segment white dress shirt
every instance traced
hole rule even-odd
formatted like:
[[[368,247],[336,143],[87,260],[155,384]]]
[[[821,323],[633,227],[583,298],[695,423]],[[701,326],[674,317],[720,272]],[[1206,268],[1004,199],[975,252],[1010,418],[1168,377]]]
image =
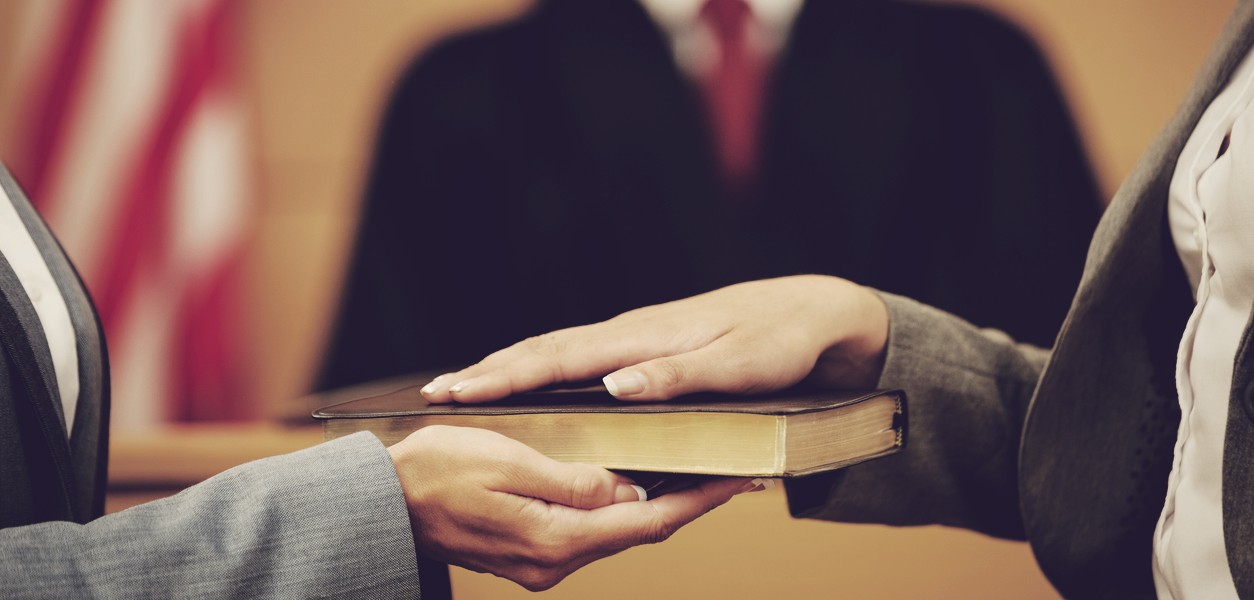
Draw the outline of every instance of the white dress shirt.
[[[1176,371],[1177,390],[1182,413],[1165,503],[1154,536],[1153,571],[1159,598],[1236,599],[1237,595],[1225,550],[1222,503],[1223,455],[1234,362],[1239,342],[1254,305],[1254,109],[1254,52],[1246,57],[1226,86],[1206,110],[1181,153],[1170,185],[1168,215],[1173,240],[1195,294],[1196,304],[1180,343]]]
[[[4,188],[0,186],[0,251],[15,272],[39,319],[49,347],[66,423],[67,438],[72,431],[76,411],[79,388],[76,338],[68,308],[52,275]]]
[[[640,0],[647,13],[669,39],[678,66],[689,77],[700,78],[716,66],[717,50],[717,41],[707,25],[699,19],[699,13],[706,0]],[[747,34],[748,46],[768,58],[774,58],[786,43],[793,23],[802,6],[804,0],[746,0],[753,14]]]

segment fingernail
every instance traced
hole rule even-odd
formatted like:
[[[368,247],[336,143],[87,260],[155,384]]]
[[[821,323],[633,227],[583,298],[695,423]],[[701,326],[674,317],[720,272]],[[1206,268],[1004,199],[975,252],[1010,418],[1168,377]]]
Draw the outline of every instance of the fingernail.
[[[642,486],[631,484],[619,484],[616,489],[614,503],[645,501],[649,498],[646,491]]]
[[[642,502],[647,500],[648,496],[646,490],[641,486],[632,484],[630,486],[635,492],[637,494],[638,500]]]
[[[774,488],[776,482],[772,479],[762,478],[755,478],[745,484],[739,493],[755,492],[767,490]]]
[[[643,392],[645,387],[645,379],[643,375],[637,372],[632,371],[620,372],[622,371],[605,376],[603,382],[607,390],[612,395],[616,397],[621,397],[634,395]]]
[[[428,395],[437,392],[442,381],[452,374],[444,374],[435,378],[421,389],[420,392]]]
[[[455,394],[463,392],[470,387],[470,381],[463,381],[451,386],[448,390],[450,394]]]

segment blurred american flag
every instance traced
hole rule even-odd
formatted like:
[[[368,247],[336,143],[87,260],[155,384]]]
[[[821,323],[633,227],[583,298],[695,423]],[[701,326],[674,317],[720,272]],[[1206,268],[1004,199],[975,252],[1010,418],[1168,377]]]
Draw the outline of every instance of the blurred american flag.
[[[239,93],[232,0],[40,0],[27,3],[17,45],[18,78],[22,86],[16,135],[4,159],[57,234],[91,290],[106,331],[112,364],[114,425],[138,428],[164,421],[239,419],[251,413],[243,375],[246,361],[235,299],[250,217],[246,114]]]

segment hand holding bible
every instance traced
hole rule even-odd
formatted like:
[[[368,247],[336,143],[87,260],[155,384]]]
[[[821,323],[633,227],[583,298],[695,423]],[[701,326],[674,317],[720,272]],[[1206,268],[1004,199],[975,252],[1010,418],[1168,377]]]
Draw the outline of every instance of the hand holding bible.
[[[624,477],[594,466],[557,462],[520,443],[490,431],[460,427],[434,426],[421,429],[389,448],[408,506],[418,553],[451,564],[504,577],[532,591],[547,589],[586,564],[636,545],[661,542],[685,524],[757,484],[748,479],[714,478],[688,489],[644,502],[642,491]]]

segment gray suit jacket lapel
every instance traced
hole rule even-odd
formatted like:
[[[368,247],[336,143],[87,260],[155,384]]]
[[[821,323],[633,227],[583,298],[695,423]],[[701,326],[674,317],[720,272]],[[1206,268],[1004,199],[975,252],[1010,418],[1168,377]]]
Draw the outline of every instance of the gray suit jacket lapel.
[[[1238,591],[1242,598],[1254,598],[1254,511],[1251,507],[1251,493],[1254,489],[1254,429],[1254,315],[1252,315],[1243,336],[1235,365],[1226,432],[1223,475],[1223,517],[1225,540],[1230,568]]]
[[[78,358],[80,388],[67,465],[73,481],[77,483],[71,498],[76,518],[82,522],[103,514],[103,491],[106,474],[109,389],[107,357],[100,325],[80,278],[46,225],[34,210],[5,167],[0,164],[0,182],[34,241],[50,271],[67,306],[75,333]],[[36,337],[40,354],[35,359],[48,390],[56,390],[55,378],[45,337],[40,329]],[[52,394],[52,405],[62,425],[61,442],[65,442],[64,413],[58,395]],[[33,310],[20,287],[11,288],[6,281],[0,288],[16,290],[34,315]],[[38,326],[37,318],[32,322]]]
[[[1080,288],[1032,403],[1024,430],[1020,456],[1021,490],[1025,527],[1042,568],[1067,597],[1152,597],[1152,535],[1163,503],[1179,416],[1174,380],[1175,352],[1193,302],[1166,225],[1166,200],[1177,157],[1205,108],[1224,85],[1254,39],[1254,2],[1240,3],[1213,54],[1182,107],[1116,195],[1096,233]]]
[[[32,411],[39,425],[39,432],[29,432],[42,437],[49,451],[66,504],[63,511],[66,517],[72,516],[73,478],[65,423],[54,374],[51,356],[43,330],[35,310],[7,259],[0,254],[0,343],[6,344],[8,353],[13,357],[13,369],[22,382]]]

